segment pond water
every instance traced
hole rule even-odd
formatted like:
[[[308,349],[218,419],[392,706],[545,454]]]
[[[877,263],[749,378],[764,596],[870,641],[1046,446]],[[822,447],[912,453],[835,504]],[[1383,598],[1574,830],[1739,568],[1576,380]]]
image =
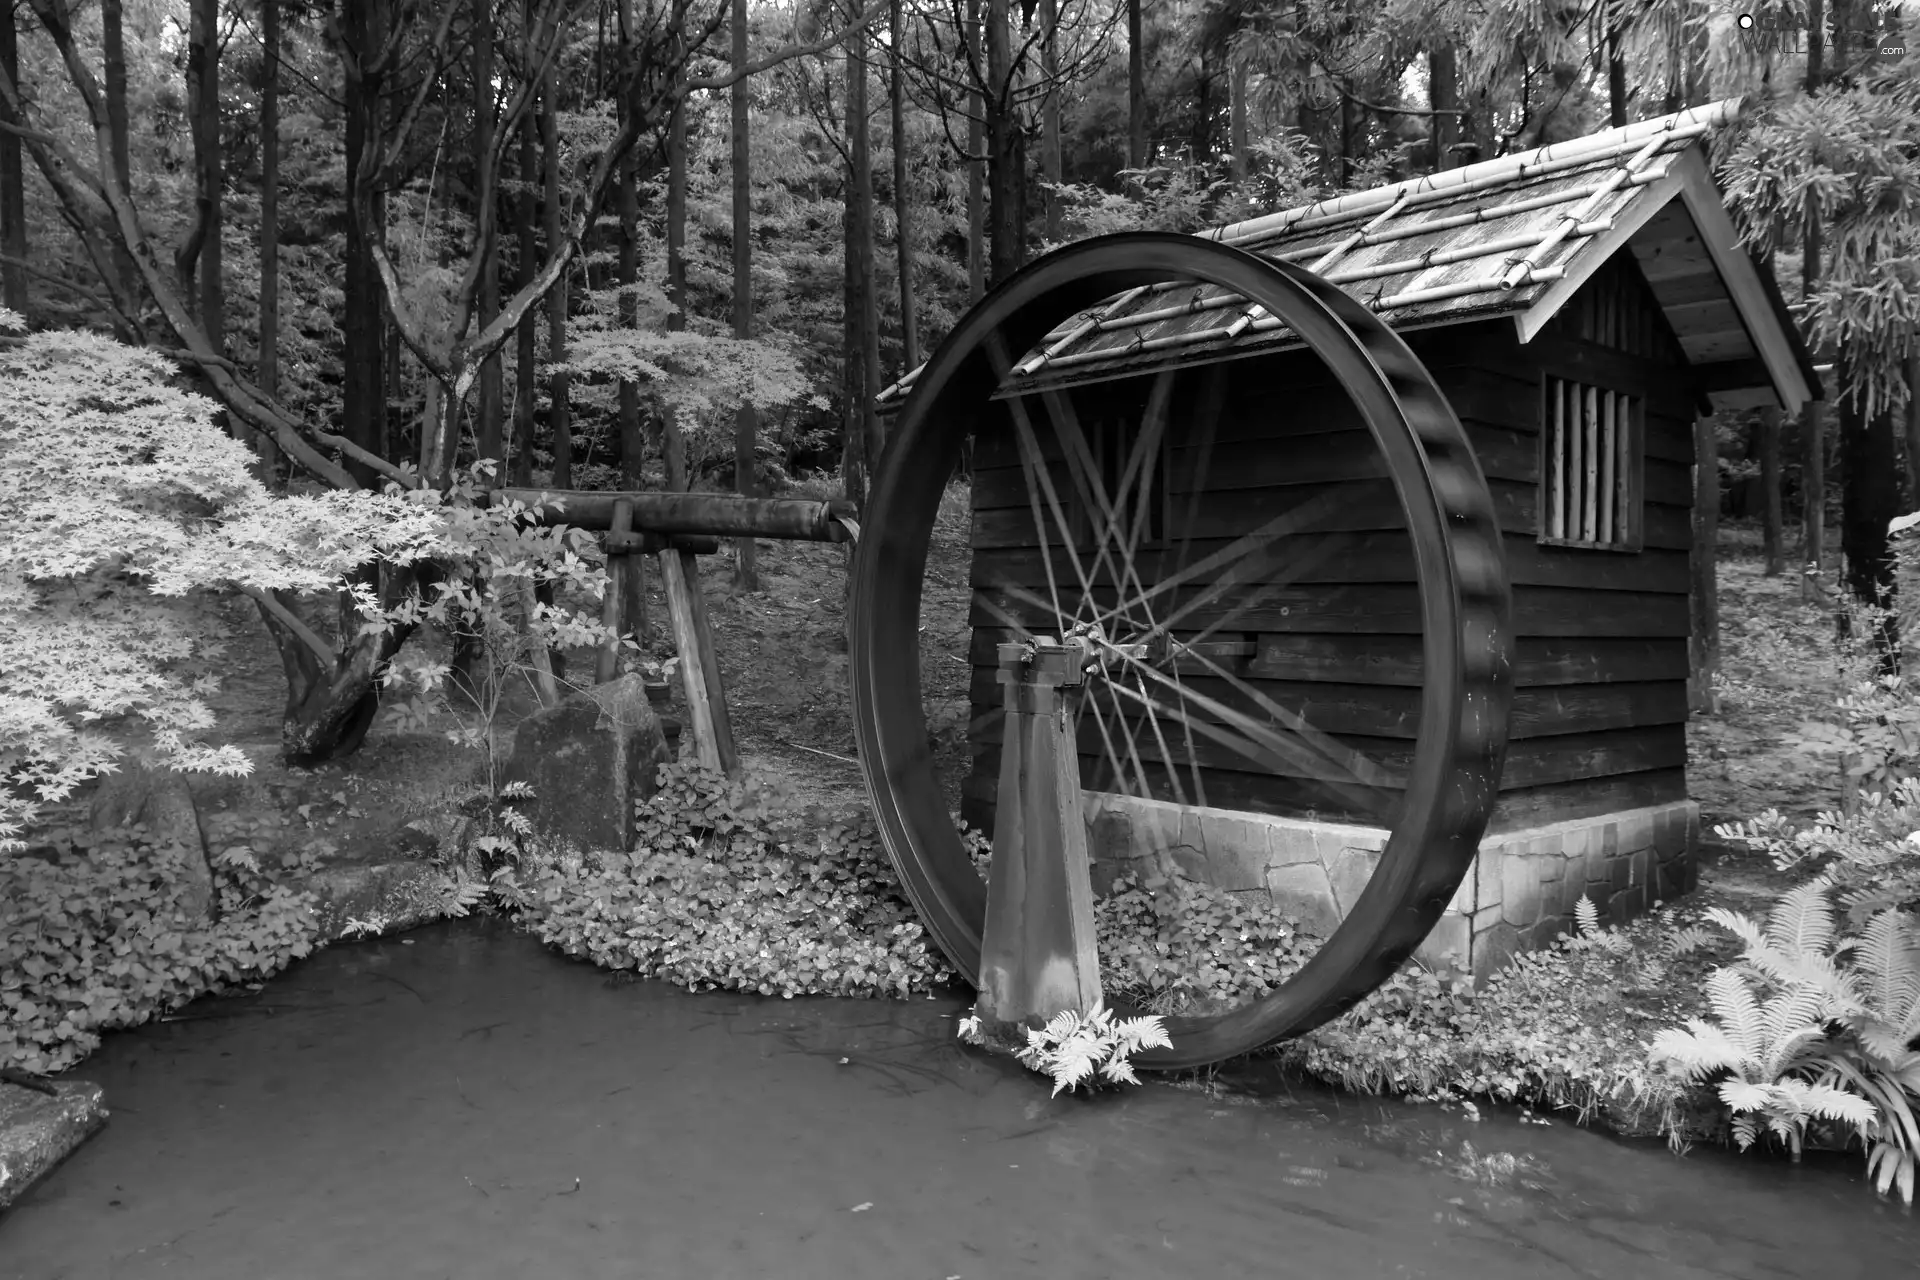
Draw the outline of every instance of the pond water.
[[[1159,1084],[1095,1098],[1050,1098],[1039,1078],[955,1042],[958,998],[901,1002],[763,999],[618,981],[550,953],[496,921],[436,925],[397,939],[332,947],[252,996],[199,1003],[177,1021],[114,1037],[81,1072],[106,1086],[113,1121],[0,1222],[0,1275],[12,1280],[168,1276],[213,1280],[410,1278],[995,1280],[1002,1277],[1620,1277],[1880,1277],[1915,1273],[1920,1220],[1862,1190],[1858,1159],[1785,1163],[1617,1142],[1557,1120],[1547,1126],[1300,1090],[1249,1102]]]

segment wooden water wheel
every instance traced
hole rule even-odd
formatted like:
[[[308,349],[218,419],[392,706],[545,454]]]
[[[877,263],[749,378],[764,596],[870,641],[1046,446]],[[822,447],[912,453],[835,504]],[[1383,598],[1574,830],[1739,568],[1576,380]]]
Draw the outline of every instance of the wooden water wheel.
[[[873,483],[849,607],[851,678],[858,748],[884,843],[922,920],[959,972],[980,986],[991,889],[1001,903],[1066,865],[1044,911],[1088,947],[1084,878],[1078,786],[1183,806],[1310,809],[1372,824],[1388,833],[1371,876],[1312,958],[1285,983],[1225,1013],[1167,1018],[1173,1048],[1143,1053],[1137,1065],[1165,1070],[1211,1063],[1312,1028],[1346,1009],[1387,979],[1425,938],[1471,865],[1498,789],[1510,688],[1510,595],[1489,488],[1453,410],[1403,341],[1361,304],[1306,270],[1191,236],[1132,232],[1085,241],[1048,255],[1007,280],[964,316],[918,376],[898,415]],[[1404,743],[1343,733],[1308,686],[1247,674],[1274,613],[1310,612],[1316,583],[1357,534],[1327,503],[1345,490],[1305,482],[1285,509],[1242,511],[1208,497],[1218,414],[1200,370],[1192,395],[1167,371],[1106,393],[1094,422],[1087,390],[1020,390],[1036,346],[1117,294],[1145,289],[1213,308],[1228,294],[1246,317],[1278,320],[1310,350],[1354,417],[1351,438],[1368,449],[1401,556],[1418,665]],[[989,878],[977,872],[951,816],[955,780],[932,746],[921,648],[923,586],[940,500],[970,438],[1017,458],[1030,543],[1017,572],[975,556],[973,634],[978,679],[998,656],[1011,707],[1033,709],[1040,668],[1066,673],[1065,772],[999,796],[1001,829],[1014,802],[1057,806],[1041,861],[1001,876],[1000,832]],[[1319,401],[1263,386],[1255,408],[1285,437],[1289,416]],[[1294,434],[1303,477],[1328,455],[1323,437]],[[974,716],[976,747],[993,731]]]

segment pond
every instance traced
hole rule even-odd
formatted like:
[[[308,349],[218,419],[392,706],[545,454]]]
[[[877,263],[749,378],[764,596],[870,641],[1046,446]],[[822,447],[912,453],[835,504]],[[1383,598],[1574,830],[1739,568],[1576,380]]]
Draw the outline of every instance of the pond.
[[[326,950],[252,996],[200,1002],[171,1022],[116,1036],[80,1073],[106,1086],[112,1122],[0,1222],[0,1277],[382,1278],[808,1278],[986,1280],[1004,1277],[1637,1277],[1860,1277],[1906,1274],[1920,1252],[1920,1220],[1862,1190],[1858,1158],[1782,1162],[1611,1140],[1557,1119],[1548,1125],[1301,1090],[1236,1100],[1157,1083],[1119,1094],[1051,1099],[1039,1078],[956,1043],[957,998],[903,1002],[768,999],[620,981],[551,953],[499,921],[469,920]]]

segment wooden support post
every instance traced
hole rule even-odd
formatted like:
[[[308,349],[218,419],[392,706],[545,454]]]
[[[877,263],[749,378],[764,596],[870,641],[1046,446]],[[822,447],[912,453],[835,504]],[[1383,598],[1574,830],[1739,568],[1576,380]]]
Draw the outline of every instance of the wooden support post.
[[[630,552],[616,549],[631,531],[633,511],[631,501],[620,500],[615,503],[609,530],[606,574],[607,578],[603,600],[602,622],[613,634],[601,645],[596,664],[596,684],[604,684],[614,679],[618,671],[619,634],[625,615],[625,593],[628,583],[626,564]]]
[[[999,679],[1005,687],[1006,720],[981,955],[977,1015],[990,1031],[1065,1011],[1090,1012],[1101,999],[1090,874],[1071,698],[1081,681],[1087,653],[1077,644],[1001,644]]]
[[[702,766],[736,779],[740,776],[740,765],[732,738],[721,683],[719,667],[697,573],[695,552],[685,549],[669,549],[661,552],[659,561],[680,660],[679,665],[698,757]]]

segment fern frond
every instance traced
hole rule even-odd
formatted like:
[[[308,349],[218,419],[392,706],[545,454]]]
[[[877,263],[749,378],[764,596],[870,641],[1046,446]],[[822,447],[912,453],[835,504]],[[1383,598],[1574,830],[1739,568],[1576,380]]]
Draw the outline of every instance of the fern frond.
[[[1920,1005],[1920,940],[1910,920],[1897,910],[1883,910],[1872,916],[1860,932],[1852,956],[1854,969],[1863,977],[1858,987],[1867,1011],[1873,1017],[1889,1024],[1902,1024]]]
[[[1721,968],[1710,974],[1705,983],[1710,1008],[1731,1041],[1739,1046],[1744,1058],[1756,1060],[1764,1056],[1766,1045],[1763,1015],[1755,995],[1741,975],[1736,970]]]
[[[1768,945],[1764,930],[1760,925],[1744,914],[1726,908],[1714,907],[1706,912],[1705,919],[1733,934],[1750,951],[1764,948]]]
[[[1600,928],[1597,908],[1589,896],[1583,893],[1575,905],[1574,912],[1578,935],[1584,939],[1591,939],[1600,933]]]
[[[1824,878],[1817,877],[1779,897],[1769,914],[1765,934],[1774,946],[1790,955],[1824,955],[1832,944],[1834,936],[1834,918],[1833,905],[1828,895],[1830,886]]]
[[[1648,1057],[1653,1066],[1677,1073],[1690,1082],[1695,1082],[1720,1070],[1743,1072],[1748,1068],[1749,1056],[1721,1028],[1698,1019],[1690,1019],[1689,1030],[1666,1028],[1657,1033],[1649,1046]]]
[[[1817,1118],[1850,1125],[1858,1132],[1869,1130],[1878,1123],[1879,1110],[1869,1101],[1850,1091],[1827,1085],[1790,1081],[1782,1084],[1797,1086],[1794,1090],[1804,1111]]]

